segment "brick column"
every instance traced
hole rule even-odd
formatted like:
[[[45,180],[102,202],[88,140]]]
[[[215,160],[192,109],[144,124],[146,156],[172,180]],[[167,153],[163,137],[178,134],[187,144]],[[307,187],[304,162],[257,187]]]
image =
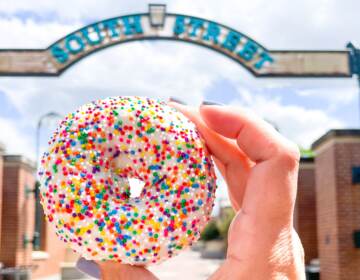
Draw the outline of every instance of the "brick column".
[[[34,229],[34,198],[33,194],[26,195],[26,188],[33,189],[34,185],[34,165],[20,156],[15,156],[5,155],[3,158],[4,169],[3,167],[3,192],[2,215],[1,240],[0,255],[0,262],[3,262],[5,266],[11,267],[31,264],[31,256],[32,244],[23,245],[24,236],[32,240]]]
[[[298,189],[297,198],[295,206],[295,215],[294,224],[302,242],[305,253],[305,261],[307,265],[313,259],[318,258],[317,237],[316,203],[315,184],[315,167],[313,158],[301,158],[298,179]]]
[[[353,238],[353,232],[360,229],[360,185],[352,185],[352,166],[356,165],[360,166],[360,130],[331,130],[316,141],[314,143],[312,147],[316,154],[315,161],[316,194],[317,210],[319,252],[320,259],[321,279],[328,280],[351,280],[360,279],[360,249],[355,249]]]

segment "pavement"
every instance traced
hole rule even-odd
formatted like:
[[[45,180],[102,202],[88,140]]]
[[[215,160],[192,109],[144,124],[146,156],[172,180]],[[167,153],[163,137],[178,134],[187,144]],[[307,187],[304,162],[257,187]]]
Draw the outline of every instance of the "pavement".
[[[170,259],[158,265],[152,266],[148,268],[161,280],[200,280],[204,280],[208,278],[213,272],[215,272],[220,265],[224,261],[219,259],[205,259],[200,257],[200,253],[189,249],[184,251],[177,256]]]

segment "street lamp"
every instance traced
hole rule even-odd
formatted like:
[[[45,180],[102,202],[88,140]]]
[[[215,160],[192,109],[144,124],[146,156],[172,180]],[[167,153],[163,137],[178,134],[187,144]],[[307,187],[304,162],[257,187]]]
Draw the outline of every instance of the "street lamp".
[[[40,117],[37,124],[36,135],[36,167],[38,167],[38,163],[40,150],[40,133],[43,122],[47,119],[53,119],[57,118],[59,119],[63,117],[58,113],[56,112],[48,112]]]
[[[35,198],[35,226],[34,235],[32,239],[30,241],[33,245],[36,250],[40,250],[40,244],[41,230],[43,226],[43,218],[41,206],[39,199],[39,187],[40,185],[38,180],[36,180],[35,185],[33,190]],[[36,170],[38,167],[38,165],[40,153],[40,134],[41,128],[45,120],[50,119],[59,119],[63,117],[58,113],[54,112],[48,112],[40,117],[37,124],[36,131]],[[27,241],[26,243],[26,238],[24,238],[25,245],[26,247]]]

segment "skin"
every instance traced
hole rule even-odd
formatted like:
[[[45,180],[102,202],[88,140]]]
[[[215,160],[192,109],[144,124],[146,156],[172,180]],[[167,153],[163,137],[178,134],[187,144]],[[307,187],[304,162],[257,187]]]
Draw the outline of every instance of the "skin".
[[[236,214],[229,229],[227,259],[208,280],[231,280],[235,279],[262,280],[305,279],[304,258],[304,251],[300,240],[293,226],[293,217],[297,188],[297,179],[300,155],[297,146],[283,137],[268,123],[243,109],[224,106],[210,105],[202,105],[199,110],[170,101],[170,105],[178,109],[194,122],[202,135],[216,164],[227,184],[229,197]],[[99,263],[103,279],[149,280],[159,279],[144,267],[125,265],[109,262]]]

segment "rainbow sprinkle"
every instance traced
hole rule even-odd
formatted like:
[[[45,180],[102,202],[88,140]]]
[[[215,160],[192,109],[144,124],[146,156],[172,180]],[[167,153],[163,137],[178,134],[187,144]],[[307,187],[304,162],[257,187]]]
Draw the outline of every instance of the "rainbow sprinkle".
[[[200,236],[201,231],[209,219],[214,202],[216,186],[216,179],[212,162],[204,143],[194,125],[184,115],[160,101],[142,97],[113,97],[99,100],[83,106],[63,120],[49,142],[49,149],[43,156],[39,172],[41,185],[40,189],[41,201],[47,219],[54,225],[57,235],[75,251],[87,259],[98,260],[109,260],[133,264],[145,264],[158,263],[177,254],[184,248],[192,245]],[[128,178],[135,178],[144,181],[144,187],[139,197],[130,197],[130,189]]]

